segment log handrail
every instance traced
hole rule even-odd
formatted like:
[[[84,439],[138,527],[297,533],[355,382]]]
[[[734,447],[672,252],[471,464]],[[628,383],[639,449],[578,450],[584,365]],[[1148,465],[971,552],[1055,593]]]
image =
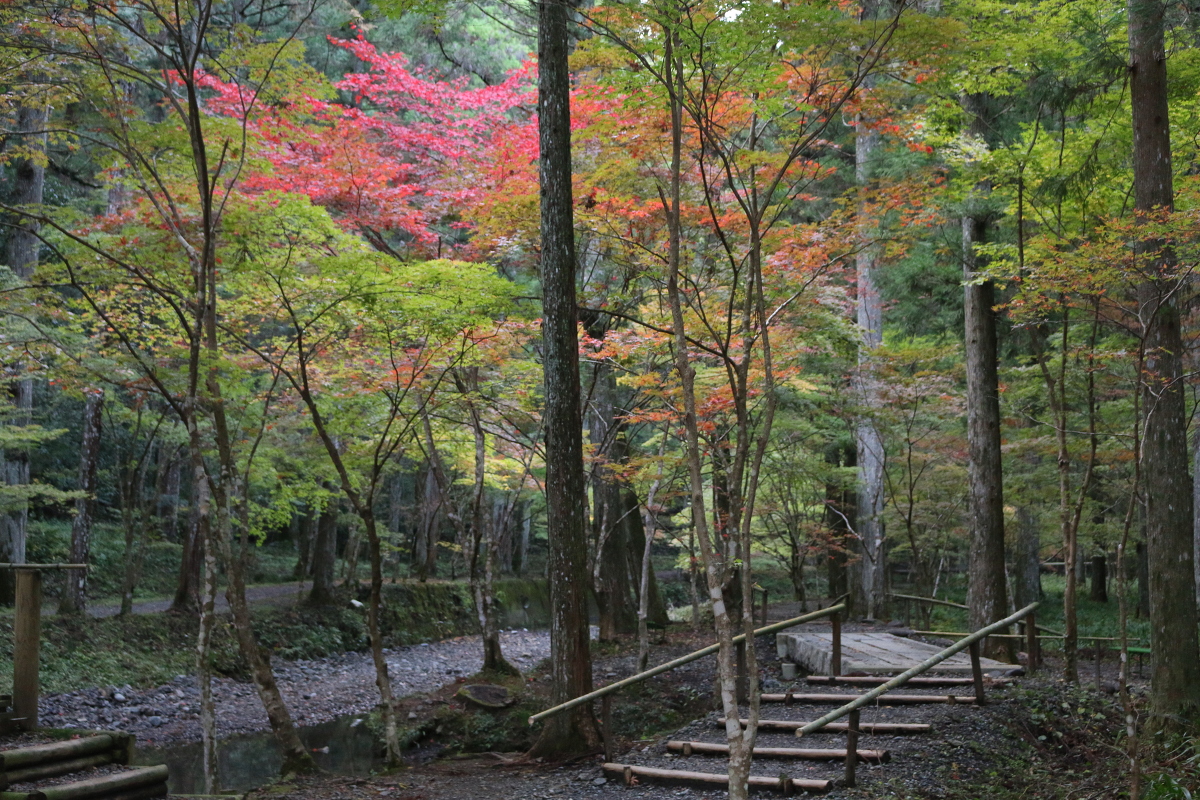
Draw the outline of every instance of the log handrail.
[[[621,680],[532,715],[528,719],[529,725],[613,693],[621,689],[717,652],[720,647],[719,643],[711,645],[627,678]],[[765,626],[754,631],[755,636],[768,634],[804,623],[841,613],[846,610],[846,603],[840,602],[825,609],[810,613],[791,619]],[[746,633],[733,637],[731,644],[736,645],[746,640]]]
[[[0,569],[29,570],[63,570],[67,569],[84,570],[90,570],[89,565],[85,564],[59,563],[16,563],[4,562],[0,564]]]
[[[826,725],[859,709],[868,704],[883,694],[905,684],[910,679],[931,669],[952,656],[977,643],[989,635],[1005,628],[1034,612],[1039,606],[1040,602],[1034,602],[1006,618],[984,627],[934,655],[925,661],[909,669],[878,687],[867,692],[851,702],[798,729],[795,733],[797,737],[815,732]]]
[[[969,610],[968,606],[963,604],[932,598],[896,593],[887,593],[887,597],[920,602],[963,610]],[[1035,626],[1038,630],[1061,637],[1063,637],[1065,633],[1040,624]]]

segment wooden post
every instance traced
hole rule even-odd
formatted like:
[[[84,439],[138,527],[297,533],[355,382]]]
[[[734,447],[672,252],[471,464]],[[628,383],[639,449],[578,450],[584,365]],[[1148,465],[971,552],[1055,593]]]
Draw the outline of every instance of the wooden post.
[[[40,621],[42,597],[41,586],[41,573],[37,570],[21,569],[16,571],[16,591],[14,636],[13,706],[18,726],[24,730],[35,730],[38,726]]]
[[[768,603],[769,594],[767,589],[763,589],[762,624],[764,626],[768,624],[768,617],[769,601]]]
[[[746,643],[744,639],[737,643],[736,648],[737,686],[737,702],[740,704],[747,704],[750,702],[749,697],[749,685],[746,652]]]
[[[841,622],[841,615],[839,611],[831,616],[832,632],[832,653],[830,671],[830,676],[840,676],[842,671]]]
[[[1037,633],[1035,614],[1031,613],[1026,619],[1024,625],[1025,625],[1027,660],[1027,667],[1030,672],[1037,670],[1040,666],[1040,644]]]
[[[969,646],[969,650],[976,701],[977,705],[981,706],[985,704],[985,699],[984,688],[980,657],[980,645],[978,641],[974,641]]]
[[[1096,688],[1099,692],[1101,688],[1101,639],[1097,638],[1094,642],[1095,679]]]
[[[845,768],[845,787],[856,787],[856,769],[860,711],[856,709],[849,713],[847,737]]]
[[[611,714],[611,699],[613,695],[607,694],[602,697],[602,732],[605,760],[607,762],[612,762],[614,757],[614,750],[612,737]]]

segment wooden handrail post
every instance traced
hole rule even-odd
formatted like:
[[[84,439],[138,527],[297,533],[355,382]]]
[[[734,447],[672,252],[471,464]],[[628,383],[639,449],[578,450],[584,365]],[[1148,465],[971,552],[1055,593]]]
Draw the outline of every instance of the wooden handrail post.
[[[768,603],[769,593],[767,589],[763,589],[763,594],[762,617],[761,624],[764,626],[768,624],[768,619],[769,601]]]
[[[855,709],[849,714],[847,737],[845,767],[845,787],[856,787],[856,770],[860,715],[859,709]]]
[[[839,611],[831,616],[832,632],[832,651],[830,669],[830,676],[840,676],[842,671],[841,615]]]
[[[969,650],[975,694],[977,705],[983,706],[986,702],[980,656],[980,645],[979,641],[974,641],[969,646]]]
[[[1098,637],[1094,642],[1095,677],[1096,689],[1101,690],[1101,641]]]
[[[24,730],[35,730],[38,726],[40,625],[42,597],[40,570],[22,569],[16,572],[16,583],[14,639],[13,707],[19,727]]]
[[[1040,644],[1037,634],[1037,630],[1035,613],[1031,612],[1025,620],[1026,647],[1027,653],[1028,668],[1030,672],[1036,671],[1040,666]]]
[[[746,643],[744,639],[736,643],[736,666],[737,674],[736,686],[737,702],[743,705],[749,703],[749,678],[747,666],[747,662]]]
[[[614,751],[612,735],[611,714],[611,700],[613,695],[607,694],[602,697],[602,732],[605,760],[607,762],[612,762],[614,758]]]

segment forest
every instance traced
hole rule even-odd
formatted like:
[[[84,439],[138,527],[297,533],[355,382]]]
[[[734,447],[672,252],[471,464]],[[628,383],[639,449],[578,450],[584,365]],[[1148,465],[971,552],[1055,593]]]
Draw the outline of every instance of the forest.
[[[970,632],[1037,602],[1061,630],[1051,647],[1056,679],[1087,680],[1088,643],[1103,635],[1115,642],[1117,724],[1106,747],[1127,781],[1119,797],[1190,797],[1200,781],[1200,558],[1200,443],[1195,271],[1200,259],[1200,19],[1186,3],[1094,0],[617,0],[602,4],[492,0],[5,0],[0,3],[0,365],[0,562],[88,564],[45,577],[53,619],[89,619],[89,607],[111,603],[124,620],[142,599],[162,597],[189,627],[206,758],[216,751],[214,637],[228,628],[291,771],[313,767],[276,679],[252,594],[256,585],[305,580],[305,604],[362,608],[387,762],[400,763],[405,739],[388,665],[389,585],[461,583],[489,674],[520,674],[501,644],[500,582],[521,577],[549,582],[549,706],[592,691],[592,643],[627,641],[645,670],[659,631],[687,621],[719,644],[715,678],[728,722],[730,797],[745,797],[758,711],[739,727],[736,635],[754,633],[759,598],[808,604],[844,597],[853,620],[898,619],[901,594],[964,603]],[[545,721],[530,754],[554,760],[596,750],[601,732],[587,705]],[[1009,639],[987,638],[986,655],[1012,664],[1025,657]],[[1148,657],[1147,690],[1131,691],[1131,653]],[[762,646],[746,648],[752,696],[757,690]],[[14,602],[14,571],[0,568],[0,605]]]

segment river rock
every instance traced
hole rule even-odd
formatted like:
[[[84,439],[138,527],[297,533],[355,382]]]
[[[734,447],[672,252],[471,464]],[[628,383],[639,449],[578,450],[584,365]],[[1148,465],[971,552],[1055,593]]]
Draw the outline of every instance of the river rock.
[[[508,706],[515,702],[515,698],[505,687],[487,684],[476,684],[472,685],[465,685],[455,694],[459,698],[481,707],[492,709],[500,709]]]

